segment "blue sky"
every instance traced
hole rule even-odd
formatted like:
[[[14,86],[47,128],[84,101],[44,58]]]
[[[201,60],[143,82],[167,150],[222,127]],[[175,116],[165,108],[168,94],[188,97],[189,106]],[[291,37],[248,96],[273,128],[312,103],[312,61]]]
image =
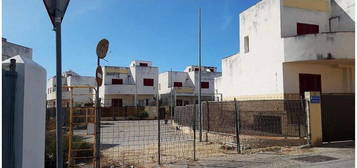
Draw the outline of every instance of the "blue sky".
[[[71,0],[62,24],[62,46],[63,70],[73,70],[82,75],[94,76],[96,65],[96,55],[95,50],[97,42],[104,37],[110,41],[110,47],[106,58],[109,62],[102,61],[102,65],[128,66],[131,60],[146,60],[153,61],[153,65],[159,67],[161,72],[172,70],[181,71],[188,65],[197,64],[198,44],[198,8],[202,8],[202,65],[216,66],[221,70],[221,58],[231,55],[239,51],[239,36],[238,17],[240,12],[253,5],[260,0]],[[3,35],[8,41],[33,48],[33,59],[46,68],[48,78],[55,74],[55,34],[42,0],[3,0]]]

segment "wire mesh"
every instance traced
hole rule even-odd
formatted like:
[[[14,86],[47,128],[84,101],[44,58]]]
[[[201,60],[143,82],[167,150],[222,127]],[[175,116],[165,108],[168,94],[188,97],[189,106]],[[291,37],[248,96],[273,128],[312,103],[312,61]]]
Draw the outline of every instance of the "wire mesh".
[[[138,166],[149,164],[154,164],[157,160],[157,145],[158,129],[156,120],[151,119],[151,121],[144,116],[145,110],[141,107],[129,107],[106,107],[102,108],[101,135],[101,162],[104,167],[117,166],[117,167]]]
[[[202,140],[200,142],[198,104],[194,105],[178,106],[174,108],[172,120],[169,107],[159,107],[158,110],[156,106],[136,107],[104,107],[102,110],[101,133],[101,160],[103,167],[125,167],[129,166],[140,167],[153,167],[159,163],[166,164],[182,160],[191,160],[236,153],[240,150],[244,152],[248,152],[253,149],[275,146],[284,146],[304,144],[306,135],[305,104],[299,100],[261,100],[257,101],[248,101],[206,102],[202,103]]]
[[[298,100],[258,100],[256,101],[242,101],[236,102],[232,101],[222,102],[206,102],[202,104],[203,122],[203,142],[197,142],[197,152],[199,158],[210,157],[226,153],[233,153],[237,151],[237,143],[242,151],[249,152],[247,150],[275,146],[285,146],[298,145],[306,143],[306,117],[304,101]],[[190,127],[190,120],[193,114],[188,114],[192,111],[193,105],[188,106],[175,107],[175,123],[185,127]],[[238,126],[238,135],[236,130]]]

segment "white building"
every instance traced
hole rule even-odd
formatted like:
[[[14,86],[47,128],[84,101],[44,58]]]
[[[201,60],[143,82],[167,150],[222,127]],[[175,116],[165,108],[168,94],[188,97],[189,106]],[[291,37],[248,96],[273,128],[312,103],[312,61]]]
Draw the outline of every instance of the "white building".
[[[46,70],[40,65],[32,60],[32,49],[24,46],[8,42],[5,38],[2,38],[2,117],[3,121],[2,128],[3,133],[2,136],[7,137],[2,140],[3,146],[3,167],[24,168],[31,168],[33,167],[44,168],[45,150],[45,135],[46,115],[45,102],[46,76]],[[14,71],[10,73],[10,67],[14,67]]]
[[[95,77],[85,76],[81,76],[78,74],[72,71],[68,71],[63,73],[62,80],[62,85],[65,86],[85,86],[96,87]],[[73,96],[74,106],[83,106],[92,104],[94,102],[93,99],[95,93],[94,89],[88,88],[75,88],[73,91]],[[55,76],[47,80],[47,107],[55,107],[56,105],[56,76]],[[69,88],[63,88],[62,91],[62,105],[66,107],[69,107],[70,103],[70,95]]]
[[[262,0],[255,5],[249,8],[240,14],[240,53],[222,59],[222,77],[216,78],[215,82],[218,88],[218,92],[223,93],[224,100],[230,100],[235,97],[239,99],[278,99],[299,98],[304,91],[320,91],[323,93],[354,93],[355,69],[355,27],[354,0]]]
[[[183,72],[171,71],[160,73],[159,78],[159,93],[163,103],[168,105],[172,101],[175,105],[180,106],[189,104],[193,104],[197,102],[198,89],[199,79],[198,81],[199,66],[187,66]],[[221,72],[216,72],[216,67],[201,66],[201,95],[203,101],[208,100],[214,100],[215,93],[215,89],[214,82],[215,77],[221,76]]]
[[[132,61],[129,67],[103,66],[103,83],[99,90],[99,96],[101,99],[101,104],[107,107],[112,106],[144,106],[151,105],[156,102],[154,98],[157,94],[158,78],[158,68],[153,66],[151,61],[141,61],[135,60],[137,61]]]

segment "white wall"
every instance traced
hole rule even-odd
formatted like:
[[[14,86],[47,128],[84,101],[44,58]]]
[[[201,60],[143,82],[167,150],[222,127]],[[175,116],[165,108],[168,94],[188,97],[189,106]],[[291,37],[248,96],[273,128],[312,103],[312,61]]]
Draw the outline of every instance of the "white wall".
[[[341,7],[350,18],[355,21],[355,1],[353,0],[333,0],[331,1],[337,4],[337,5]]]
[[[201,82],[208,82],[209,84],[209,88],[201,88],[201,94],[212,95],[214,95],[215,92],[214,81],[215,78],[220,76],[223,74],[219,72],[201,72]],[[200,72],[194,71],[190,72],[188,72],[189,76],[193,82],[194,86],[194,94],[196,95],[198,94],[199,84],[198,73]]]
[[[162,72],[164,73],[160,73],[159,76],[159,89],[158,87],[159,94],[164,94],[170,92],[169,85],[171,76],[170,78],[170,72]]]
[[[16,56],[11,58],[16,60],[16,67],[17,77],[15,101],[15,133],[16,131],[15,140],[15,152],[18,157],[16,158],[14,167],[19,168],[44,168],[45,137],[46,93],[46,70],[41,66],[26,57]],[[10,62],[10,59],[3,61],[3,66],[8,66]]]
[[[74,88],[73,91],[73,97],[74,105],[83,105],[86,103],[92,103],[94,102],[93,97],[93,93],[95,93],[93,88]],[[96,87],[96,84],[95,77],[79,76],[69,76],[67,79],[68,86],[87,86]]]
[[[322,32],[327,32],[329,31],[329,27],[328,20],[330,16],[330,12],[329,11],[323,12],[321,11],[304,9],[296,8],[286,7],[282,5],[281,12],[281,36],[283,37],[292,36],[296,36],[297,34],[297,22],[302,23],[319,25],[319,31]]]
[[[240,54],[235,55],[222,60],[222,91],[224,99],[233,99],[233,97],[238,97],[260,95],[271,95],[282,94],[283,90],[283,76],[282,71],[283,51],[283,44],[281,39],[280,12],[280,1],[274,0],[263,0],[240,14]],[[244,36],[249,36],[249,52],[245,54],[244,47]]]
[[[158,91],[158,68],[156,67],[148,67],[132,66],[134,67],[130,67],[131,72],[132,72],[135,83],[136,83],[137,91],[138,94],[156,94]],[[143,82],[145,78],[152,79],[154,79],[154,86],[144,86]]]
[[[331,13],[331,17],[335,17],[338,16],[338,18],[332,19],[331,22],[331,31],[355,31],[355,0],[332,0],[331,3],[332,10]]]
[[[180,82],[182,83],[182,87],[194,88],[195,87],[192,80],[188,74],[189,73],[185,72],[170,71],[168,72],[160,73],[159,76],[159,83],[160,87],[159,92],[161,94],[170,93],[171,89],[172,86],[173,88],[173,83],[176,82]],[[171,82],[172,80],[172,84]]]

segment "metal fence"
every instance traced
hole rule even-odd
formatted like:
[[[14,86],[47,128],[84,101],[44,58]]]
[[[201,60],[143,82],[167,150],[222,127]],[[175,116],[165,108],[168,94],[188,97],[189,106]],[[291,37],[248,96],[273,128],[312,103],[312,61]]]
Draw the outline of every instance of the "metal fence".
[[[255,101],[205,102],[202,105],[202,121],[196,120],[196,130],[200,130],[200,122],[202,122],[202,133],[196,134],[201,137],[196,138],[210,144],[211,148],[206,146],[203,150],[198,150],[198,157],[212,156],[217,154],[231,150],[239,152],[248,150],[273,146],[285,146],[298,145],[306,143],[305,139],[307,132],[305,106],[304,101],[298,100],[259,100]],[[192,119],[197,105],[175,107],[174,118],[175,124],[183,129],[195,130]],[[196,112],[196,118],[200,118]]]
[[[299,145],[306,143],[306,117],[304,101],[298,100],[261,100],[257,101],[238,101],[216,102],[202,102],[202,121],[198,112],[198,105],[191,105],[175,107],[172,118],[168,107],[153,106],[139,107],[104,107],[101,109],[100,152],[101,167],[152,167],[158,164],[165,164],[175,162],[181,160],[194,160],[222,155],[229,153],[249,152],[253,150],[258,150],[265,147]],[[89,142],[91,139],[84,137],[83,140]]]

